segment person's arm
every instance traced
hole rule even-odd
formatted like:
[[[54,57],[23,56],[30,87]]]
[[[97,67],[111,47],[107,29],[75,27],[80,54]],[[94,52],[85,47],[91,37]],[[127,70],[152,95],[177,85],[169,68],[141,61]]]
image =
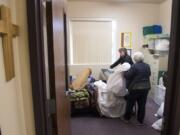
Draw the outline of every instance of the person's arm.
[[[120,57],[116,62],[111,65],[110,68],[112,69],[121,63],[122,59]]]
[[[135,67],[133,66],[129,69],[131,70],[126,71],[124,75],[127,80],[131,80],[134,76],[136,72],[135,69]]]
[[[131,57],[130,58],[130,65],[133,65],[134,63]]]
[[[134,64],[132,59],[131,56],[127,55],[125,63],[126,62],[127,62],[131,65],[133,65]]]

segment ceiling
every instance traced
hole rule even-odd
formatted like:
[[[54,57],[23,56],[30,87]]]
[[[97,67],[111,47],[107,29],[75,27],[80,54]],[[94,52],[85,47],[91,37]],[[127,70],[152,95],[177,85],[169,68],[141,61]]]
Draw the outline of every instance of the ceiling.
[[[159,3],[164,1],[166,0],[68,0],[71,1],[84,1],[97,2],[137,2],[150,3]]]

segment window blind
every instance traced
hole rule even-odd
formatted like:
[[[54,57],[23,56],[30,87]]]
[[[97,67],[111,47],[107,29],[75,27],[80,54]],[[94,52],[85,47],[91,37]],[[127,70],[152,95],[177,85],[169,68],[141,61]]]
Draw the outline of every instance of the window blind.
[[[70,31],[71,37],[71,58],[72,64],[108,64],[112,62],[112,22],[108,21],[72,21],[71,24],[71,33]]]

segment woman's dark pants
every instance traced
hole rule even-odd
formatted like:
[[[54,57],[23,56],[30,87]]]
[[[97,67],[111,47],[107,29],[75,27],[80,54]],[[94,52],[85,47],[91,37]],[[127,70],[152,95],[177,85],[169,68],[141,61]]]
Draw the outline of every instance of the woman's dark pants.
[[[130,120],[132,115],[133,109],[134,106],[137,101],[138,107],[138,111],[137,118],[138,122],[143,123],[145,115],[146,103],[148,94],[148,90],[132,90],[131,92],[130,90],[129,96],[128,94],[127,101],[126,112],[124,116],[124,117],[126,120]]]

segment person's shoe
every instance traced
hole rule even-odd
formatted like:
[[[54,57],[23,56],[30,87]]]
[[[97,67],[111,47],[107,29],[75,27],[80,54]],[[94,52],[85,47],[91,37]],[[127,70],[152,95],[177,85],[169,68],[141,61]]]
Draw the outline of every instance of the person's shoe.
[[[126,124],[130,123],[129,122],[129,120],[127,120],[123,117],[121,117],[121,121]]]
[[[132,124],[136,126],[144,126],[146,125],[137,121],[134,121]]]

